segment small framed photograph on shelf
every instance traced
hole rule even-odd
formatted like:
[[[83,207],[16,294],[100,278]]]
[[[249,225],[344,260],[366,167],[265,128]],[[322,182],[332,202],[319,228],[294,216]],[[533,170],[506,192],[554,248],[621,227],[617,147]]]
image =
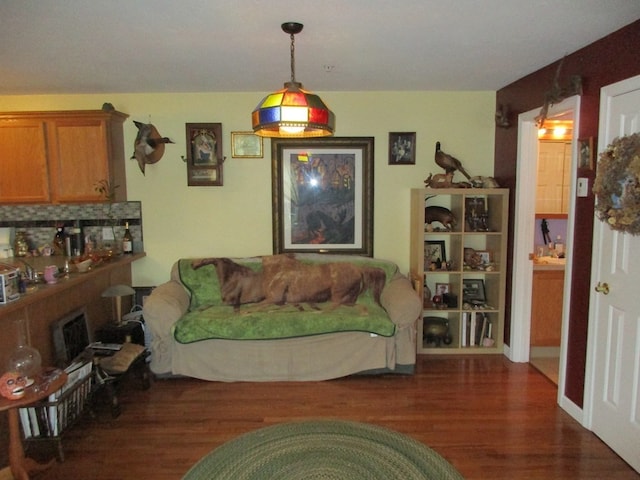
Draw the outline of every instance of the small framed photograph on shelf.
[[[484,281],[481,279],[463,279],[463,302],[468,303],[474,305],[484,305],[486,302],[486,297]]]
[[[442,262],[446,262],[446,255],[445,244],[444,240],[427,240],[424,244],[424,254],[425,270],[429,270],[432,264],[435,264],[437,268],[441,268]]]
[[[488,265],[492,263],[492,256],[490,252],[486,251],[476,250],[475,252],[480,258],[482,262],[482,265]]]
[[[435,286],[435,295],[437,295],[444,296],[444,295],[449,293],[450,289],[450,284],[446,283],[436,283]]]
[[[484,196],[479,196],[475,197],[465,197],[465,218],[467,231],[477,232],[480,231],[488,231],[488,220],[489,214],[487,206],[487,198]]]

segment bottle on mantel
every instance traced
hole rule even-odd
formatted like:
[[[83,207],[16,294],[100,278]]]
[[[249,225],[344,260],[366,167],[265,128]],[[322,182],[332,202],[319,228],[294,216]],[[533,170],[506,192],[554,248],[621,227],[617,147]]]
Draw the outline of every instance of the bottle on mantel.
[[[122,242],[122,249],[124,254],[133,254],[133,238],[129,228],[129,224],[127,221],[125,224],[125,229]]]

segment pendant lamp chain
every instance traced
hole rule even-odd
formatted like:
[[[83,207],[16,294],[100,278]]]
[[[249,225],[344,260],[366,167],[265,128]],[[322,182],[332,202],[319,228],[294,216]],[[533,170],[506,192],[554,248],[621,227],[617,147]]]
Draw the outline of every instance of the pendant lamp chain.
[[[291,32],[290,37],[291,41],[290,52],[291,57],[290,61],[291,69],[291,81],[294,85],[296,83],[295,78],[295,34]]]

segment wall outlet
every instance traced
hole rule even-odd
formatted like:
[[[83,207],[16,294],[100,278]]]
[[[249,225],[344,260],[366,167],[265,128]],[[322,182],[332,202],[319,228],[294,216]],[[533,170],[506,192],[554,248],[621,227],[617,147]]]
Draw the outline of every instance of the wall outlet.
[[[588,195],[588,178],[587,178],[582,177],[577,179],[577,196],[580,197],[587,197]]]

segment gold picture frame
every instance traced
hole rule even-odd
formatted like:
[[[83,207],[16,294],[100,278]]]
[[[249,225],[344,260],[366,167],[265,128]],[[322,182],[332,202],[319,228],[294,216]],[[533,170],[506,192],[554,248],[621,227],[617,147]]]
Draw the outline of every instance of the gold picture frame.
[[[264,158],[263,147],[263,138],[250,131],[237,131],[231,133],[232,157],[235,158]]]

